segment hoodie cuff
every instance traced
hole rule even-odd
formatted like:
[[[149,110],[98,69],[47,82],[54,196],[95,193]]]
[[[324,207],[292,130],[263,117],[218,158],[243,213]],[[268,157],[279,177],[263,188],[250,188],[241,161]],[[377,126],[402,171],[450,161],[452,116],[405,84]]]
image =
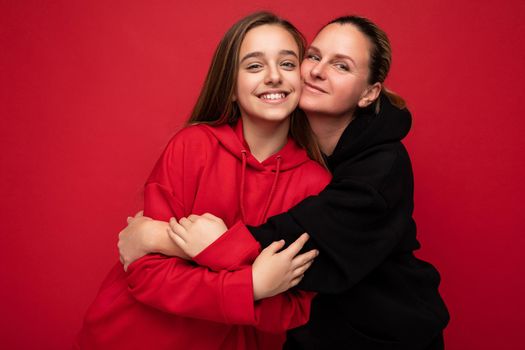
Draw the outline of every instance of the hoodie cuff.
[[[253,293],[252,266],[247,266],[247,267],[229,274],[224,280],[222,292],[222,301],[224,317],[229,324],[253,325],[255,322],[255,303]]]
[[[260,252],[260,244],[255,240],[246,227],[242,222],[238,221],[228,230],[210,245],[192,259],[193,261],[202,266],[205,266],[215,271],[224,270],[235,270],[244,265],[251,265]]]

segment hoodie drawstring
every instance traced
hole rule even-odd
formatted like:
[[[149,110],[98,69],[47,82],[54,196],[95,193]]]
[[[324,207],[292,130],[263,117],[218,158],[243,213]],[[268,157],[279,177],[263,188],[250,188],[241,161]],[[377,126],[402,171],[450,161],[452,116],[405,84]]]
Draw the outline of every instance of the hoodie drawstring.
[[[240,206],[241,218],[244,223],[246,221],[244,203],[244,198],[245,178],[247,162],[247,150],[241,150],[242,160],[241,178],[240,191],[240,199],[239,197]],[[263,212],[263,219],[261,223],[266,221],[268,212],[272,197],[276,188],[278,178],[280,174],[281,157],[279,154],[276,158],[277,161],[275,175]]]
[[[241,218],[244,223],[245,221],[245,211],[243,202],[244,196],[245,175],[246,171],[247,159],[247,151],[245,150],[241,150],[242,158],[241,182],[240,187],[240,200],[239,198],[240,206]]]
[[[267,212],[268,212],[272,197],[275,190],[280,172],[281,156],[279,155],[276,157],[277,161],[276,170],[274,180],[263,212],[263,218],[261,222],[265,222],[267,218]]]

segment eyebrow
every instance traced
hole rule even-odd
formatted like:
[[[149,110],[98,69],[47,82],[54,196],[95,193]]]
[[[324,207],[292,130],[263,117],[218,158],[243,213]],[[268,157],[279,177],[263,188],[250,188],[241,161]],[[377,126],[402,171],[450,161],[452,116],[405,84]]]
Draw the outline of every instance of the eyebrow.
[[[336,58],[343,59],[347,59],[351,61],[353,65],[357,67],[357,66],[354,60],[349,56],[341,54],[335,54],[334,57]],[[309,50],[313,50],[319,53],[321,52],[318,48],[314,46],[311,46],[310,45]]]
[[[256,57],[260,57],[264,56],[264,53],[259,51],[255,51],[247,54],[242,58],[240,62],[242,63],[244,61],[250,58]],[[280,50],[279,53],[279,55],[284,56],[290,55],[295,57],[298,58],[298,55],[292,50]]]

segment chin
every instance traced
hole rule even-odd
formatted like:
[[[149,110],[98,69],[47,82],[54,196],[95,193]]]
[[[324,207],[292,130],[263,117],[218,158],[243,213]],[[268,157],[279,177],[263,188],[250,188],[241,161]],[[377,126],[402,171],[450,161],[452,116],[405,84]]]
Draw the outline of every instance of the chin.
[[[316,102],[309,99],[308,101],[301,101],[299,104],[299,106],[303,111],[308,112],[308,111],[315,112],[319,110],[319,103],[314,103]]]
[[[266,122],[280,123],[286,120],[290,115],[291,114],[286,114],[288,115],[270,115],[262,117],[259,119],[261,120],[268,121]]]
[[[277,122],[281,122],[287,119],[295,109],[289,110],[291,109],[286,109],[284,110],[279,110],[267,111],[267,113],[261,113],[258,118],[266,121]]]

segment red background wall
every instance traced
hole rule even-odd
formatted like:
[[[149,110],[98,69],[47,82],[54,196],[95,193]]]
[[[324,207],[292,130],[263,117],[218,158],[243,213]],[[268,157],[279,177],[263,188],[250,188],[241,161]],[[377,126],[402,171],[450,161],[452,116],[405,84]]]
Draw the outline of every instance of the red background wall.
[[[389,33],[394,49],[394,64],[387,85],[407,99],[414,116],[414,126],[406,142],[412,156],[416,180],[416,218],[423,248],[417,255],[433,262],[443,274],[441,290],[453,316],[446,333],[447,349],[522,349],[524,302],[524,231],[522,202],[525,176],[524,145],[523,81],[525,77],[525,1],[296,1],[280,2],[228,0],[199,2],[155,1],[2,1],[0,11],[0,115],[0,196],[1,347],[7,349],[68,349],[101,280],[117,258],[116,237],[127,216],[141,207],[141,186],[169,137],[186,118],[199,91],[214,48],[224,31],[238,18],[257,9],[270,9],[294,22],[311,39],[320,26],[337,15],[356,13],[372,18]]]

